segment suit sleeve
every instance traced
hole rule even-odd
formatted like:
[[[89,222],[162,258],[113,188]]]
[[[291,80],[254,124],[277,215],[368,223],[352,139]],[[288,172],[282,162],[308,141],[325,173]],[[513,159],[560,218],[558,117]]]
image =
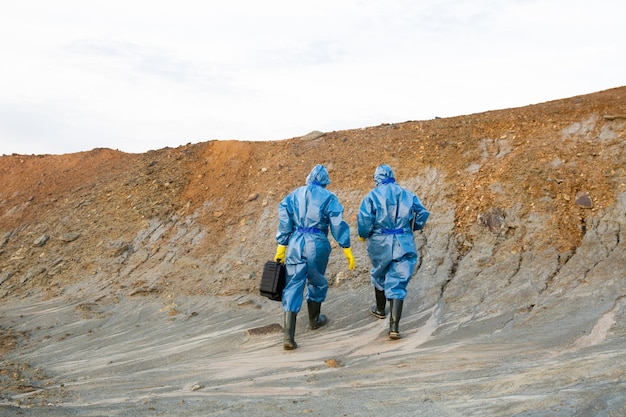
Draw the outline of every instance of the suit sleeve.
[[[293,232],[293,220],[292,209],[289,202],[291,194],[282,200],[278,207],[278,213],[279,223],[276,234],[276,240],[278,244],[286,246],[288,245],[291,235]]]
[[[328,205],[327,213],[329,220],[330,230],[337,243],[343,248],[347,248],[351,246],[349,225],[343,220],[343,207],[337,198],[334,195]]]
[[[430,214],[422,204],[417,196],[414,196],[413,201],[412,210],[413,214],[413,218],[412,227],[413,231],[422,230],[424,227],[428,219]]]
[[[358,235],[362,238],[366,239],[370,237],[372,233],[374,225],[375,213],[372,202],[368,195],[362,200],[357,216]]]

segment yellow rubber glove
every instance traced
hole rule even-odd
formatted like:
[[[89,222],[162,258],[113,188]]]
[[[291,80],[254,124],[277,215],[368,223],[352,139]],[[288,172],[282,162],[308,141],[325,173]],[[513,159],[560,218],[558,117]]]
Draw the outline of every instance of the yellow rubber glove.
[[[354,258],[350,247],[346,248],[343,248],[343,251],[346,258],[348,262],[348,268],[349,270],[353,270],[355,267],[355,260]]]
[[[286,250],[287,246],[278,244],[276,254],[273,261],[277,262],[280,262],[285,265]]]
[[[364,242],[366,241],[366,239],[360,236],[358,238],[359,241]]]

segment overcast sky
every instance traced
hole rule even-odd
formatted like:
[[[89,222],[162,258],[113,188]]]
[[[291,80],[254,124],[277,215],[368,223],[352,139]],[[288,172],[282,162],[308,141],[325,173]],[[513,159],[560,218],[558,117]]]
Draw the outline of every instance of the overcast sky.
[[[212,140],[280,140],[304,135],[314,130],[327,131],[352,129],[411,120],[426,120],[528,105],[626,85],[626,3],[622,0],[304,0],[136,1],[4,0],[0,4],[0,154],[62,154],[104,147],[134,153]]]

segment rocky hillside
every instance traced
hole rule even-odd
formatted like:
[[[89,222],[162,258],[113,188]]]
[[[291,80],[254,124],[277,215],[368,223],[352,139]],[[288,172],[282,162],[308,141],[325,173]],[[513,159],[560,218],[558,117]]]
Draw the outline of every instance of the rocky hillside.
[[[626,87],[526,107],[430,121],[412,121],[340,132],[314,132],[301,138],[272,142],[213,141],[139,154],[128,154],[107,149],[64,155],[14,155],[0,157],[0,234],[1,295],[18,294],[41,289],[52,295],[87,276],[98,275],[131,293],[141,286],[156,293],[253,291],[260,263],[273,255],[277,204],[284,195],[301,184],[314,164],[325,163],[331,175],[331,189],[341,198],[352,226],[360,199],[373,186],[372,173],[379,163],[390,163],[400,183],[413,189],[433,212],[433,222],[449,211],[453,211],[455,244],[461,255],[472,245],[471,227],[480,223],[513,251],[526,252],[550,247],[564,255],[576,249],[592,217],[613,204],[626,189],[626,171],[624,151],[626,115]],[[542,231],[525,232],[534,218],[542,221]]]
[[[611,339],[623,349],[626,333],[624,328],[626,192],[626,86],[601,92],[524,107],[449,118],[388,124],[346,131],[312,132],[306,136],[273,142],[211,141],[133,155],[108,149],[63,155],[4,155],[0,159],[0,303],[13,306],[38,300],[68,300],[85,317],[92,317],[106,305],[150,300],[167,306],[168,317],[183,317],[181,297],[216,296],[245,300],[263,310],[271,308],[256,295],[262,266],[275,252],[276,206],[285,194],[302,184],[313,165],[323,163],[332,175],[329,188],[339,196],[352,229],[357,269],[347,272],[340,251],[333,251],[329,272],[333,292],[362,291],[369,297],[369,263],[363,246],[355,239],[356,213],[361,198],[373,185],[373,171],[381,162],[393,166],[399,183],[415,191],[432,214],[426,229],[417,236],[422,261],[410,288],[415,316],[407,315],[407,321],[419,328],[421,317],[430,317],[432,329],[423,342],[457,333],[467,326],[491,335],[506,328],[522,339],[539,331],[542,344],[570,349],[578,341],[589,348]],[[24,329],[7,308],[0,316],[4,355],[16,355],[28,339],[33,343],[33,329]],[[19,376],[0,375],[9,403],[20,389]],[[613,398],[612,386],[624,386],[624,380],[602,375],[600,397]],[[603,317],[606,331],[595,327]],[[490,410],[480,409],[476,415],[488,415]],[[9,369],[21,363],[12,358]]]

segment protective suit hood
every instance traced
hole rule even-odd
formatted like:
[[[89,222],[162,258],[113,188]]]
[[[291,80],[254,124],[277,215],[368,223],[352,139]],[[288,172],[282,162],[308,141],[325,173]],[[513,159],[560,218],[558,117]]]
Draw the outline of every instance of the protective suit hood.
[[[377,167],[374,175],[374,179],[377,186],[383,184],[391,183],[395,182],[394,174],[392,169],[388,164],[384,164]]]
[[[308,185],[312,184],[319,185],[326,188],[326,185],[330,184],[330,180],[328,172],[326,168],[322,165],[318,164],[312,170],[306,179],[306,184]]]

